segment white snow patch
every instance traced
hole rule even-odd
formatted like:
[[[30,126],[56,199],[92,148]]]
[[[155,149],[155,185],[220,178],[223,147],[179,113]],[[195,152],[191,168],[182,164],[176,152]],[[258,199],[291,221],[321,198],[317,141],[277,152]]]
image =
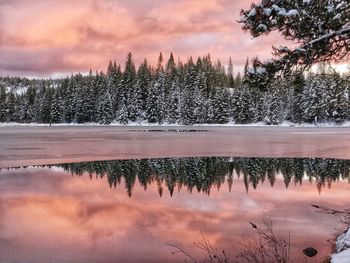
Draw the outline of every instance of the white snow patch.
[[[265,15],[268,16],[270,16],[272,11],[270,8],[264,8],[263,10]]]
[[[267,26],[264,24],[259,24],[258,29],[259,29],[265,32],[267,31]]]
[[[273,6],[272,4],[272,8],[277,12],[284,10],[278,6],[274,4]]]
[[[350,228],[348,228],[348,230],[339,236],[336,241],[336,253],[331,256],[331,262],[334,263],[340,263],[349,262],[350,260]]]
[[[254,8],[248,13],[248,17],[254,17],[256,14],[256,9]]]
[[[299,15],[299,11],[295,9],[289,10],[287,13],[283,8],[282,10],[278,12],[278,15],[289,17],[297,16]]]
[[[349,263],[350,259],[350,249],[349,249],[342,251],[343,252],[337,254],[333,254],[331,257],[331,263]]]

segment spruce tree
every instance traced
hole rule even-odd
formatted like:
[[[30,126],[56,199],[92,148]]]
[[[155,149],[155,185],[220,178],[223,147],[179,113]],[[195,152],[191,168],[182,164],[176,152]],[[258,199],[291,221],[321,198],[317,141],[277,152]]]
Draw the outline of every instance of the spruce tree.
[[[56,90],[53,97],[52,101],[51,114],[51,118],[50,123],[61,123],[63,120],[63,113],[62,98],[61,98],[59,90]]]
[[[228,122],[229,120],[229,113],[230,115],[229,108],[229,99],[230,97],[229,92],[227,88],[217,88],[215,93],[213,97],[213,107],[214,115],[213,122],[215,123],[224,124]]]
[[[15,115],[16,100],[16,96],[14,92],[10,92],[7,96],[6,111],[7,118],[7,122],[14,122],[15,120]]]
[[[140,66],[137,72],[137,81],[139,86],[138,87],[140,90],[140,98],[142,103],[141,106],[142,111],[144,112],[146,111],[148,96],[148,92],[152,79],[150,66],[149,66],[147,61],[146,58]]]
[[[231,57],[230,56],[229,61],[227,73],[228,83],[228,87],[233,88],[235,88],[235,82],[234,78],[233,65]]]
[[[125,64],[125,68],[123,74],[120,88],[121,104],[119,111],[119,114],[118,119],[123,123],[127,123],[130,119],[130,114],[129,110],[130,110],[129,101],[131,93],[134,92],[133,89],[135,87],[136,77],[136,71],[131,52],[129,52],[127,56],[127,59]]]
[[[6,122],[7,118],[7,96],[5,87],[4,87],[0,85],[0,122]]]
[[[283,115],[283,107],[281,98],[277,91],[273,91],[273,92],[265,94],[264,105],[264,122],[269,125],[276,125],[282,122],[284,116]]]
[[[109,93],[107,92],[105,95],[100,98],[98,106],[98,110],[97,114],[98,118],[98,122],[102,124],[110,124],[113,120],[113,107],[111,97]]]

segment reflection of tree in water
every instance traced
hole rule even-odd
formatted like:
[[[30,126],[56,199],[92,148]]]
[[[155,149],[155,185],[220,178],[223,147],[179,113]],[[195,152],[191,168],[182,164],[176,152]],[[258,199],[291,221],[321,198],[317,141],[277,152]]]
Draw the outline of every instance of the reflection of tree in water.
[[[303,179],[307,179],[311,182],[315,181],[319,192],[325,186],[330,187],[332,182],[349,178],[349,173],[350,161],[346,160],[324,159],[302,159],[282,158],[278,159],[268,158],[233,158],[209,157],[205,158],[177,158],[137,160],[99,161],[95,162],[77,163],[57,165],[72,173],[79,176],[85,173],[99,177],[107,177],[110,187],[115,187],[123,182],[130,197],[137,178],[146,191],[148,185],[157,184],[160,196],[162,195],[165,187],[172,196],[175,189],[179,190],[184,187],[191,193],[194,189],[209,195],[212,188],[220,188],[223,183],[227,182],[230,192],[232,187],[234,174],[243,179],[247,192],[250,187],[257,188],[259,184],[267,182],[273,187],[277,174],[282,174],[286,189],[291,183],[298,184],[302,184]]]

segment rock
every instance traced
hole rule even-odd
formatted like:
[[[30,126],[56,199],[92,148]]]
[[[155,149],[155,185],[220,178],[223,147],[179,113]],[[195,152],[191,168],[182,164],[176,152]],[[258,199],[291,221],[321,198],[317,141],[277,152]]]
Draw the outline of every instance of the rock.
[[[318,251],[315,249],[311,247],[309,247],[305,249],[304,248],[303,252],[306,256],[311,257],[313,257],[317,255]]]

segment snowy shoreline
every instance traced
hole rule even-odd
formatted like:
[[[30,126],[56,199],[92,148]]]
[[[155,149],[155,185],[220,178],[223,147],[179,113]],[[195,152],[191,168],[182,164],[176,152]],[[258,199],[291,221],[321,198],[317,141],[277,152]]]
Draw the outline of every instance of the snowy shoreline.
[[[96,123],[84,123],[80,124],[76,123],[57,123],[53,124],[45,123],[18,123],[14,122],[4,123],[0,123],[0,127],[14,127],[18,126],[22,127],[29,126],[35,127],[62,126],[75,126],[82,127],[86,126],[117,127],[204,127],[265,127],[288,127],[319,128],[326,127],[330,128],[334,127],[345,128],[350,128],[350,120],[342,123],[335,123],[329,122],[312,124],[308,123],[294,123],[285,121],[280,124],[276,125],[269,125],[262,122],[246,124],[237,124],[233,122],[222,124],[202,124],[186,125],[175,123],[164,123],[160,124],[158,123],[136,122],[131,122],[127,124],[123,124],[118,122],[114,122],[108,125],[104,124]]]
[[[349,262],[350,254],[350,226],[346,231],[339,236],[337,238],[335,243],[336,245],[336,251],[335,253],[331,255],[331,262],[334,263],[344,263]]]

